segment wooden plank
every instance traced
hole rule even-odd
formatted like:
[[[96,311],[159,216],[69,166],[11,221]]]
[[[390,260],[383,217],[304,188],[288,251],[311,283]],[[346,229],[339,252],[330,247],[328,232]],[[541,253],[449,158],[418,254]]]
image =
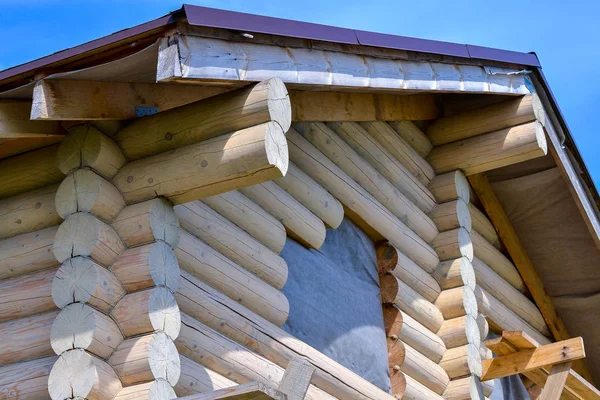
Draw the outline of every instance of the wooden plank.
[[[289,399],[286,395],[265,384],[254,382],[244,383],[233,387],[205,393],[201,393],[179,398],[179,400],[263,400],[285,400]]]
[[[317,121],[326,122],[349,121],[391,121],[414,120],[428,120],[437,118],[439,114],[433,95],[399,95],[347,92],[315,91],[291,91],[290,98],[292,109],[292,121]]]
[[[515,353],[503,355],[493,359],[483,361],[483,366],[482,381],[501,378],[519,373],[522,373],[548,366],[574,360],[580,359],[585,357],[585,352],[582,338],[579,337],[549,344],[533,349],[522,350]]]
[[[541,395],[540,400],[559,400],[563,391],[566,382],[572,365],[571,361],[565,363],[557,364],[553,366],[546,382],[546,385],[542,391]]]
[[[293,358],[289,363],[279,384],[278,390],[286,395],[288,400],[304,400],[306,394],[310,385],[311,380],[315,370],[314,366],[305,360],[300,358]]]
[[[565,340],[571,337],[564,323],[557,313],[550,297],[546,292],[542,281],[518,237],[509,219],[494,192],[486,176],[481,174],[468,177],[469,181],[483,205],[489,217],[513,261],[533,299],[538,307],[551,332],[556,340]],[[574,369],[591,382],[591,376],[584,361],[574,363]]]
[[[25,101],[0,101],[0,138],[36,138],[43,137],[47,135],[55,135],[62,136],[66,133],[62,128],[59,122],[33,121],[30,120],[31,102]]]

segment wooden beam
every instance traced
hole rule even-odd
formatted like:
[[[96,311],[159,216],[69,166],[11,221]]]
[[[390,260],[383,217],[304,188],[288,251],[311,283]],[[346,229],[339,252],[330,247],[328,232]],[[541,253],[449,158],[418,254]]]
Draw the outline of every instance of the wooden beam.
[[[288,400],[288,396],[268,385],[256,382],[251,382],[239,385],[233,387],[205,393],[201,393],[184,397],[180,397],[179,400]]]
[[[293,358],[289,363],[279,384],[278,390],[286,395],[288,400],[304,400],[310,385],[311,380],[315,370],[315,367],[302,358]]]
[[[59,122],[35,121],[30,121],[31,103],[27,101],[0,101],[0,138],[11,138],[15,139],[28,138],[37,138],[44,137],[49,135],[62,137],[66,133],[62,128]]]
[[[347,92],[313,91],[291,91],[290,98],[292,109],[292,121],[319,121],[323,122],[346,121],[390,121],[413,120],[428,120],[437,118],[439,114],[433,95],[399,95]]]
[[[73,80],[59,80],[45,79],[37,82],[34,89],[30,120],[103,120],[112,119],[121,120],[137,118],[136,110],[137,106],[146,107],[155,107],[161,112],[223,93],[230,90],[230,88],[193,85],[182,85],[120,82],[108,82]],[[39,125],[48,123],[40,122],[30,122]]]
[[[493,359],[483,361],[483,366],[482,381],[496,379],[553,365],[580,359],[585,357],[585,352],[582,338],[578,337],[541,346],[534,349],[526,349],[514,353],[503,355]]]
[[[541,395],[540,400],[559,400],[565,386],[572,364],[570,361],[565,363],[557,364],[553,366],[546,382],[546,385],[542,391]]]
[[[485,175],[479,174],[468,177],[470,183],[485,208],[486,212],[497,231],[532,297],[539,309],[551,332],[556,340],[565,340],[571,338],[564,323],[557,313],[550,297],[546,292],[542,281],[518,237],[509,219],[501,205]],[[574,363],[574,369],[592,383],[591,376],[584,361]]]

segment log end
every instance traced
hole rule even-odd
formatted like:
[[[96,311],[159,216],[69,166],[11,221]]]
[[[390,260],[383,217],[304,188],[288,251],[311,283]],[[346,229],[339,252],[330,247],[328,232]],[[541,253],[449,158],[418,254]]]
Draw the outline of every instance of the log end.
[[[543,151],[543,155],[547,155],[548,151],[548,146],[544,128],[542,124],[538,121],[536,121],[535,125],[536,137],[537,143],[539,148]]]
[[[378,244],[376,250],[378,269],[378,273],[383,274],[386,272],[394,270],[398,264],[398,250],[392,245],[387,242],[383,242]]]
[[[287,141],[283,128],[277,122],[270,122],[266,124],[265,141],[266,156],[269,164],[273,166],[279,170],[282,176],[286,175],[289,163],[289,157]]]
[[[272,120],[278,123],[285,134],[291,126],[292,116],[290,98],[286,86],[280,78],[273,78],[264,82],[267,87],[268,110]]]
[[[383,304],[382,306],[383,310],[384,326],[387,337],[395,336],[397,337],[400,333],[403,323],[403,318],[402,313],[395,305],[391,304]]]
[[[154,377],[157,379],[162,379],[174,386],[179,379],[181,371],[180,360],[178,352],[176,347],[172,340],[163,332],[158,332],[153,335],[149,344],[148,353],[150,368]]]
[[[148,301],[149,316],[152,327],[156,330],[160,330],[166,333],[173,340],[177,338],[180,332],[181,320],[180,311],[175,298],[171,292],[167,289],[162,287],[153,288]]]
[[[469,261],[473,261],[474,253],[473,246],[470,233],[464,228],[459,228],[458,235],[458,243],[462,256],[466,258]]]
[[[384,303],[393,303],[395,300],[398,293],[398,288],[399,290],[397,279],[396,277],[388,273],[384,274],[379,274],[380,284],[380,289],[382,301]]]

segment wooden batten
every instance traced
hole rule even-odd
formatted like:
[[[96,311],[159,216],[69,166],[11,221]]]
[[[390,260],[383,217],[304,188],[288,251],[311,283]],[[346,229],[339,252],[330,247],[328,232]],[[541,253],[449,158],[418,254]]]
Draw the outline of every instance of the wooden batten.
[[[287,146],[284,132],[277,122],[269,122],[224,135],[198,143],[178,148],[172,151],[155,155],[126,164],[112,180],[128,202],[134,203],[160,196],[169,197],[175,204],[179,204],[278,178],[286,174],[288,162]]]
[[[446,372],[451,379],[459,378],[472,375],[479,377],[481,377],[482,371],[482,360],[481,358],[478,344],[468,344],[461,346],[448,349],[439,364]]]
[[[42,270],[59,264],[52,252],[53,240],[59,227],[55,226],[38,231],[24,234],[13,237],[0,240],[0,280],[14,277],[25,274]]]
[[[343,205],[321,186],[300,169],[290,162],[286,176],[275,180],[276,183],[304,206],[318,217],[330,228],[337,229],[343,221],[344,215]]]
[[[420,383],[429,389],[440,395],[443,394],[450,380],[447,374],[441,366],[435,363],[405,343],[405,349],[406,353],[404,362],[400,367],[401,371],[407,375]]]
[[[439,204],[460,199],[468,204],[470,201],[470,189],[468,180],[460,170],[449,172],[435,176],[428,185],[428,188],[432,193]]]
[[[472,228],[482,237],[496,248],[501,251],[503,250],[503,246],[497,233],[493,225],[484,213],[472,203],[468,203],[468,207],[471,218],[472,224]]]
[[[179,246],[174,252],[182,269],[190,273],[221,292],[278,326],[283,325],[289,314],[289,304],[284,294],[258,278],[254,275],[230,260],[194,236],[182,230]]]
[[[125,202],[120,194],[113,184],[109,182],[91,170],[83,169],[78,169],[66,176],[62,182],[56,194],[56,210],[61,217],[65,218],[72,214],[79,212],[86,212],[92,214],[107,223],[111,222],[125,206]]]
[[[50,329],[59,311],[50,311],[0,323],[1,340],[0,338],[0,365],[4,365],[36,358],[53,355],[52,347],[50,345]]]
[[[0,200],[0,239],[2,239],[39,230],[60,224],[62,220],[61,216],[57,213],[55,205],[55,197],[58,186],[55,184],[8,198]]]
[[[178,396],[171,385],[166,380],[158,379],[149,382],[145,382],[140,384],[128,386],[121,389],[114,400],[152,400],[173,399]]]
[[[360,226],[368,230],[374,231],[386,239],[419,265],[426,270],[433,269],[439,264],[439,258],[433,249],[362,187],[302,136],[291,128],[287,135],[291,159],[299,167],[319,183],[344,204],[351,213],[346,215]]]
[[[328,127],[332,129],[354,150],[376,170],[402,193],[409,200],[423,211],[424,213],[429,214],[435,207],[435,199],[431,193],[417,176],[415,172],[405,166],[403,162],[390,152],[389,147],[390,143],[385,142],[381,143],[377,140],[378,136],[371,135],[360,124],[351,122],[337,122],[327,124]],[[388,130],[384,128],[384,132],[390,135],[394,135],[393,131]]]
[[[440,232],[459,228],[463,228],[469,232],[471,231],[472,225],[471,214],[469,211],[468,205],[461,199],[457,199],[449,202],[439,204],[430,215],[431,218],[434,222]]]
[[[159,332],[124,340],[116,349],[107,362],[112,366],[124,385],[132,385],[152,380],[159,379],[166,381],[172,386],[176,384],[179,378],[181,372],[178,352],[171,338],[162,332]]]
[[[81,212],[71,215],[61,224],[56,234],[53,245],[53,251],[54,255],[59,262],[63,262],[69,258],[79,256],[88,257],[100,264],[104,266],[110,266],[117,257],[125,248],[118,234],[113,228],[92,215],[84,212]]]
[[[285,245],[287,235],[283,224],[257,204],[236,190],[205,198],[201,201],[223,217],[244,231],[274,252],[278,254],[282,251]],[[293,180],[294,167],[290,162],[286,176]],[[281,184],[282,178],[276,180],[283,188],[289,191],[285,186]]]
[[[175,293],[179,287],[179,281],[180,271],[178,262],[172,249],[165,241],[158,241],[153,243],[131,248],[127,250],[119,256],[111,267],[111,271],[119,280],[127,292],[132,292],[148,288],[154,286],[165,286]]]
[[[118,132],[115,139],[130,160],[136,160],[216,137],[217,136],[273,121],[285,132],[289,129],[291,122],[291,107],[286,87],[280,79],[275,78],[266,80],[252,86],[216,96],[166,112],[136,120]]]
[[[237,383],[213,371],[185,356],[180,355],[181,374],[179,379],[174,388],[176,395],[180,397],[222,389],[229,387],[236,386]]]
[[[442,291],[435,303],[435,305],[443,315],[446,320],[459,317],[466,315],[470,315],[476,317],[478,312],[477,303],[473,290],[468,287],[464,286]]]
[[[25,275],[18,276],[0,281],[0,322],[23,317],[56,309],[56,307],[52,300],[51,289],[56,268],[49,269]]]
[[[326,230],[324,223],[314,214],[301,203],[274,182],[271,181],[239,189],[240,192],[258,204],[280,221],[286,228],[288,235],[308,247],[318,249],[322,246],[325,240]]]
[[[504,129],[436,147],[432,150],[427,159],[437,174],[440,174],[460,169],[468,176],[514,164],[546,155],[548,148],[543,127],[537,122],[531,122],[526,124]]]
[[[273,252],[202,202],[198,201],[174,207],[182,228],[194,235],[232,261],[243,267],[274,287],[279,290],[285,285],[288,275],[288,265],[281,257]]]
[[[465,257],[460,257],[460,258],[442,261],[432,275],[434,279],[438,282],[441,288],[445,290],[463,286],[466,286],[473,290],[474,290],[476,283],[475,273],[471,261]]]
[[[322,91],[290,91],[293,121],[322,121],[326,122],[333,121],[375,121],[426,120],[436,118],[439,112],[435,103],[433,96],[423,95],[401,96],[403,95],[362,93]]]
[[[6,158],[0,160],[0,199],[14,196],[60,182],[63,179],[64,175],[58,167],[56,161],[58,145],[52,145],[28,152]]]
[[[482,107],[469,111],[440,118],[432,122],[427,128],[426,132],[433,145],[437,146],[457,141],[490,132],[495,131],[530,122],[536,119],[534,114],[533,105],[533,96],[524,96],[516,99],[512,99],[502,102]]]
[[[167,200],[163,198],[154,198],[152,199],[125,207],[119,214],[113,222],[112,226],[123,240],[125,244],[129,247],[141,244],[150,243],[159,240],[164,241],[173,248],[177,247],[179,236],[179,224],[171,203]]]
[[[321,123],[296,124],[295,127],[302,132],[304,137],[361,186],[397,217],[406,222],[408,227],[428,244],[436,237],[438,231],[431,219],[396,188],[382,175],[370,165],[338,135],[325,125]],[[336,196],[339,200],[343,201],[342,197]],[[302,168],[306,172],[309,167]],[[288,131],[288,139],[291,137]]]
[[[97,172],[106,179],[112,178],[121,167],[126,163],[126,159],[118,145],[110,138],[91,125],[85,124],[72,127],[60,146],[57,153],[57,160],[59,169],[65,174],[78,169],[87,167]]]
[[[491,395],[494,388],[494,381],[481,382],[477,376],[472,375],[467,377],[452,380],[449,384],[444,394],[444,398],[455,400],[465,400],[480,399],[484,397],[488,397]]]
[[[403,399],[414,400],[441,400],[444,398],[438,394],[416,380],[406,374],[406,385],[405,383],[406,388],[403,396],[402,397]]]
[[[158,331],[162,331],[170,337],[174,339],[178,336],[180,329],[180,312],[176,301],[172,293],[167,289],[163,287],[156,287],[142,291],[128,294],[122,298],[112,311],[111,315],[117,323],[123,334],[127,337]]]
[[[470,234],[465,228],[458,228],[448,231],[440,232],[432,243],[433,247],[441,260],[444,261],[457,259],[464,257],[471,261],[472,261],[474,252]]]
[[[107,315],[85,304],[77,303],[73,303],[64,308],[56,318],[52,326],[50,340],[52,348],[56,354],[61,354],[66,351],[76,348],[85,350],[101,358],[108,359],[124,339],[116,323]]]
[[[447,349],[463,346],[469,344],[479,346],[479,343],[486,338],[488,330],[487,320],[480,314],[476,316],[470,315],[465,315],[458,317],[445,320],[437,333],[445,345]]]
[[[99,358],[92,355],[81,349],[75,349],[62,353],[52,368],[48,378],[47,389],[52,400],[62,400],[68,398],[76,398],[97,399],[114,398],[122,387],[120,380],[111,366],[107,363]]]
[[[421,157],[425,158],[433,148],[433,145],[425,133],[412,121],[404,120],[406,121],[389,121],[388,124],[397,132],[399,136],[415,150]]]
[[[46,399],[49,397],[48,388],[48,377],[52,368],[58,358],[55,355],[46,357],[15,363],[4,366],[0,366],[0,393],[5,394],[16,396],[19,399]]]

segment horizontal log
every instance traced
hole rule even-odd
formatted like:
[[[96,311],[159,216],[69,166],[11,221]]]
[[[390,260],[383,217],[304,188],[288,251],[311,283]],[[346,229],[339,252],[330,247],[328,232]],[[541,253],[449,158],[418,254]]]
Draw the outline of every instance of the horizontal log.
[[[237,385],[237,383],[209,369],[185,356],[180,355],[181,375],[174,389],[178,397],[182,397],[198,393],[208,392]]]
[[[291,91],[290,96],[292,111],[292,120],[297,121],[384,121],[407,120],[426,120],[436,118],[438,114],[438,110],[434,100],[433,96],[421,95],[405,96],[401,95],[326,91]]]
[[[169,245],[162,241],[159,241],[149,244],[131,248],[122,253],[116,260],[112,266],[111,270],[121,283],[127,292],[132,292],[148,288],[154,286],[165,286],[175,293],[179,287],[179,280],[180,272],[179,265],[173,251]]]
[[[416,380],[407,375],[406,376],[406,389],[402,398],[410,400],[441,400],[444,398],[427,387],[423,385]]]
[[[399,336],[402,329],[403,321],[403,313],[399,310],[397,306],[393,304],[387,304],[383,303],[382,306],[384,322],[384,327],[388,340],[395,340]]]
[[[472,227],[471,214],[467,205],[462,199],[458,199],[449,202],[438,204],[434,211],[429,215],[434,222],[440,232],[451,230],[459,228],[463,228],[469,232],[470,232]]]
[[[536,120],[533,109],[533,96],[524,96],[516,99],[512,99],[502,102],[478,108],[468,111],[440,118],[431,123],[427,128],[427,134],[433,145],[437,146],[476,136],[485,133],[511,127]]]
[[[435,177],[435,173],[431,165],[408,143],[392,128],[386,122],[364,122],[360,125],[383,146],[388,149],[393,156],[414,176],[425,186]]]
[[[378,126],[365,125],[369,130],[373,129],[377,131],[374,136],[359,124],[350,122],[335,122],[326,125],[333,130],[356,152],[415,205],[421,209],[424,213],[429,214],[435,207],[435,200],[432,194],[422,182],[412,168],[408,167],[391,152],[390,147],[394,145],[393,139],[397,139],[393,130],[384,123],[383,130]],[[380,129],[384,137],[383,142],[377,141],[382,138],[376,134]],[[393,136],[390,144],[386,139],[389,135]]]
[[[428,244],[409,229],[406,225],[328,158],[292,128],[287,134],[290,155],[293,162],[343,203],[351,214],[345,214],[367,231],[374,231],[385,238],[425,270],[433,269],[438,265],[439,260],[435,252]]]
[[[417,351],[425,356],[435,363],[439,363],[443,356],[446,350],[444,343],[441,338],[416,320],[400,310],[402,314],[403,323],[398,335],[398,339],[407,344]]]
[[[115,400],[152,400],[173,399],[177,397],[177,395],[174,390],[168,382],[161,379],[151,381],[122,388],[114,399]]]
[[[432,149],[433,146],[426,134],[413,122],[408,120],[406,121],[388,121],[388,123],[404,141],[410,145],[421,157],[426,157]]]
[[[496,273],[515,288],[523,293],[526,292],[526,287],[524,282],[513,263],[503,254],[488,242],[477,232],[472,232],[471,237],[473,244],[474,255],[480,260],[488,266]]]
[[[400,365],[404,364],[405,354],[405,350],[404,343],[398,339],[394,340],[387,340],[388,357],[388,365],[390,369],[390,378],[393,379],[392,375],[394,370],[395,371],[399,370]],[[392,383],[393,387],[397,387],[397,384]]]
[[[546,155],[548,150],[545,134],[542,126],[537,121],[526,124],[500,130],[471,138],[435,147],[428,156],[427,160],[438,174],[461,169],[467,176],[518,163]]]
[[[56,356],[50,356],[12,364],[5,366],[0,366],[0,393],[8,399],[29,400],[44,400],[49,398],[48,387],[48,377],[52,368],[58,357]]]
[[[444,398],[455,400],[466,400],[479,399],[483,397],[489,397],[492,393],[494,386],[494,381],[481,382],[477,376],[472,375],[467,377],[452,380],[449,384],[444,394]]]
[[[288,156],[284,132],[277,122],[268,122],[191,145],[135,161],[126,165],[118,172],[113,181],[128,203],[134,203],[160,196],[168,197],[176,204],[184,203],[284,176],[287,170]]]
[[[283,259],[202,202],[197,201],[175,207],[175,212],[179,219],[182,228],[194,235],[228,258],[256,275],[277,289],[281,289],[286,283],[288,276],[288,265]]]
[[[51,185],[36,190],[0,200],[0,239],[6,238],[43,229],[49,227],[60,224],[62,220],[61,216],[57,213],[55,205],[55,196],[57,191],[58,185]]]
[[[487,347],[485,342],[483,340],[480,344],[479,349],[480,356],[482,360],[488,360],[493,358],[494,356],[493,352],[488,348]]]
[[[370,165],[338,135],[323,123],[310,123],[308,124],[298,124],[294,126],[301,131],[304,137],[375,198],[394,215],[404,221],[409,228],[427,243],[434,239],[438,232],[433,221],[374,168]],[[339,199],[343,201],[343,197],[335,196]],[[307,173],[307,168],[302,169]],[[329,189],[332,194],[336,195]]]
[[[182,230],[179,246],[174,252],[182,269],[208,284],[278,326],[282,326],[289,315],[289,304],[286,296],[282,293],[224,256],[194,236]]]
[[[463,346],[469,344],[473,344],[478,346],[482,339],[486,337],[481,335],[486,333],[487,324],[481,325],[482,321],[485,321],[485,318],[478,319],[478,318],[472,315],[464,315],[462,316],[445,320],[437,334],[448,349]]]
[[[56,309],[56,307],[52,300],[51,289],[54,276],[57,270],[55,267],[49,269],[0,281],[0,322],[23,317]]]
[[[118,255],[124,251],[125,247],[116,231],[113,228],[92,215],[87,213],[80,212],[69,216],[59,227],[54,239],[53,248],[54,255],[59,262],[63,262],[69,258],[79,256],[88,257],[100,264],[106,266],[110,266],[118,256]]]
[[[14,196],[60,182],[65,175],[58,168],[56,160],[58,145],[52,145],[10,157],[0,160],[0,199]]]
[[[335,229],[339,227],[344,217],[344,212],[342,204],[321,186],[295,165],[290,162],[286,176],[275,180],[276,183],[304,206],[318,217],[329,227]]]
[[[51,355],[54,354],[50,345],[50,330],[55,319],[59,311],[51,311],[22,318],[0,323],[0,365],[3,365]]]
[[[178,306],[172,293],[167,289],[163,287],[156,287],[142,291],[129,294],[122,298],[112,311],[111,315],[118,324],[123,334],[127,337],[133,336],[156,331],[162,331],[172,338],[176,338],[180,330],[180,314]]]
[[[448,385],[450,380],[447,374],[442,367],[432,361],[414,349],[405,343],[406,354],[404,363],[399,368],[408,376],[412,378],[436,393],[442,395]]]
[[[0,240],[0,280],[18,276],[48,268],[59,264],[52,251],[54,238],[59,226],[55,226],[38,231]]]
[[[478,284],[491,295],[501,302],[540,333],[546,336],[550,336],[551,334],[542,314],[534,303],[518,290],[497,274],[488,266],[476,257],[472,262]]]
[[[432,273],[433,277],[439,284],[441,288],[445,290],[463,286],[467,286],[473,290],[476,284],[475,273],[471,261],[465,257],[460,257],[460,258],[443,261],[439,264],[438,268]]]
[[[216,400],[239,399],[273,400],[287,400],[288,396],[271,385],[257,382],[251,382],[239,385],[234,387],[197,395],[190,396],[185,398],[187,400]]]
[[[163,198],[155,198],[146,201],[128,206],[123,209],[112,223],[113,227],[128,247],[153,242],[157,240],[162,240],[168,244],[173,248],[177,247],[179,230],[179,225],[177,217],[174,212],[172,204],[167,200]]]
[[[50,341],[52,348],[56,354],[60,354],[64,352],[75,348],[87,350],[90,353],[107,360],[124,339],[116,323],[107,315],[87,305],[78,303],[73,303],[64,308],[56,318],[51,330]]]
[[[378,268],[380,274],[388,272],[395,276],[413,289],[427,300],[431,302],[435,301],[441,290],[439,285],[431,275],[420,267],[413,261],[407,257],[392,245],[388,243],[379,243],[376,249]]]
[[[428,301],[407,285],[393,275],[387,274],[380,276],[380,285],[382,302],[387,303],[394,303],[402,310],[425,326],[433,332],[437,332],[443,322],[444,318],[441,313],[435,305]]]
[[[362,378],[311,347],[242,306],[208,286],[201,281],[182,271],[182,284],[180,289],[176,294],[177,301],[182,310],[194,318],[260,355],[270,360],[281,367],[286,367],[291,359],[298,357],[304,358],[316,367],[312,382],[316,386],[333,396],[342,400],[367,399],[393,400],[391,396]]]
[[[91,125],[87,124],[73,126],[60,146],[57,153],[57,160],[59,169],[65,174],[78,169],[87,167],[97,172],[103,177],[110,180],[126,162],[125,157],[119,147],[113,140]]]
[[[180,375],[180,365],[178,352],[172,340],[164,332],[159,332],[124,340],[116,349],[108,360],[108,364],[112,366],[124,385],[131,385],[143,382],[158,379],[166,380],[172,387],[176,384]]]
[[[74,349],[69,351],[62,353],[54,365],[49,375],[47,388],[52,400],[62,400],[68,398],[104,399],[108,398],[113,399],[122,388],[120,380],[111,366],[99,358],[92,355],[81,349]]]
[[[283,250],[286,240],[286,234],[285,229],[282,223],[261,207],[238,191],[234,190],[214,196],[205,198],[201,201],[207,205],[223,217],[247,233],[253,238],[257,240],[274,252],[278,254]],[[292,165],[290,162],[286,176],[293,174],[292,169]],[[281,178],[277,181],[281,182]]]
[[[137,120],[118,132],[116,136],[116,141],[130,160],[136,160],[209,139],[227,133],[273,121],[279,125],[285,133],[291,125],[291,108],[287,89],[279,78],[265,80],[252,86],[216,96],[182,107]]]
[[[474,375],[480,377],[482,373],[482,362],[479,350],[479,345],[471,344],[470,344],[448,349],[441,361],[439,365],[443,368],[451,379],[454,379],[466,376]]]
[[[66,176],[56,193],[56,210],[61,217],[65,218],[70,215],[79,212],[86,212],[94,215],[106,223],[110,223],[125,206],[125,202],[120,194],[114,185],[92,171],[87,169],[78,169]]]
[[[450,319],[460,317],[466,315],[476,316],[478,312],[477,303],[473,290],[465,286],[455,288],[442,291],[435,303],[435,305],[442,313],[445,319]]]
[[[391,368],[389,372],[390,378],[390,387],[392,395],[397,398],[403,397],[407,389],[407,378],[405,374],[398,368]]]
[[[459,228],[452,230],[439,233],[432,243],[433,247],[442,261],[452,260],[464,257],[471,261],[473,260],[474,251],[470,233],[465,228]]]
[[[66,260],[57,271],[52,283],[52,298],[54,302],[58,307],[63,308],[72,303],[76,302],[87,303],[106,313],[110,311],[125,294],[125,291],[118,279],[113,273],[89,259],[82,257],[74,257]]]
[[[31,120],[127,120],[137,118],[136,111],[137,106],[155,107],[161,112],[226,92],[228,88],[192,85],[178,85],[132,82],[108,82],[81,80],[54,79],[44,79],[37,81],[34,89],[30,116]]]
[[[471,217],[472,225],[473,230],[474,230],[487,241],[499,250],[501,251],[503,250],[503,246],[497,233],[494,227],[490,221],[484,213],[472,203],[468,203],[468,206]]]
[[[309,248],[319,249],[324,244],[326,233],[326,229],[324,223],[314,214],[301,203],[274,182],[271,181],[239,189],[240,192],[258,204],[280,221],[286,228],[288,235]]]
[[[460,199],[468,204],[470,201],[470,187],[466,177],[460,170],[450,172],[435,176],[428,185],[428,189],[431,191],[438,203],[443,203]]]

